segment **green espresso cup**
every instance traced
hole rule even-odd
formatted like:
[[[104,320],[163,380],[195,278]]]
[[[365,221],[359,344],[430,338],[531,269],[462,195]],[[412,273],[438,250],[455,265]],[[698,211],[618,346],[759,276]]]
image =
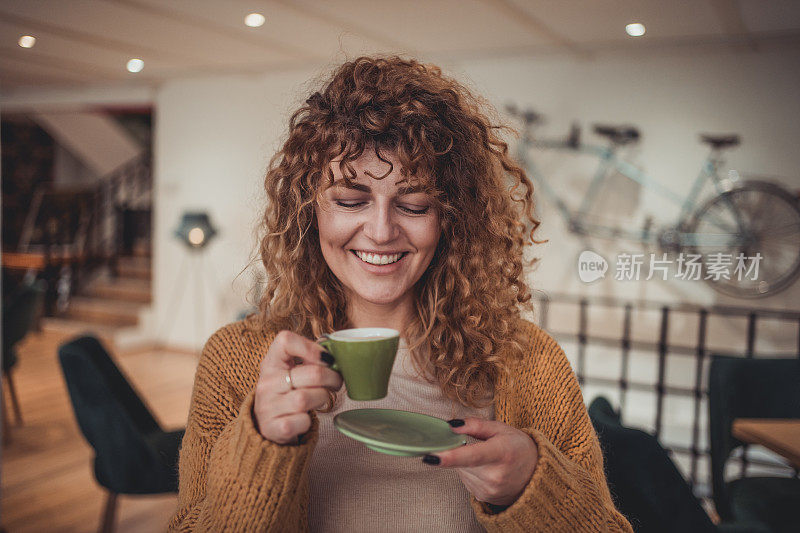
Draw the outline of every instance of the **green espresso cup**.
[[[399,331],[387,328],[357,328],[337,331],[324,336],[316,341],[333,355],[335,361],[331,368],[340,372],[345,383],[348,395],[352,400],[363,401],[382,399],[387,395],[389,380],[399,344]]]

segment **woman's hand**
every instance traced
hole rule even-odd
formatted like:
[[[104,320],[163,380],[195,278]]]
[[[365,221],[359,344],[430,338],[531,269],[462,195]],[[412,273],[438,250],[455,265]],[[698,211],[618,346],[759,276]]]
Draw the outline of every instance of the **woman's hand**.
[[[479,501],[501,506],[509,506],[514,503],[524,490],[533,475],[538,459],[538,448],[530,436],[504,423],[473,418],[451,420],[450,423],[456,433],[469,435],[481,440],[481,442],[425,456],[423,461],[427,464],[448,468],[455,468],[468,491]]]
[[[342,385],[342,376],[328,366],[333,363],[333,358],[322,346],[290,331],[284,330],[277,334],[261,364],[259,377],[255,389],[253,412],[258,431],[265,438],[280,444],[294,442],[298,436],[309,430],[311,423],[309,411],[324,407],[329,401],[328,390],[339,390]],[[296,358],[302,359],[302,364],[295,364]]]

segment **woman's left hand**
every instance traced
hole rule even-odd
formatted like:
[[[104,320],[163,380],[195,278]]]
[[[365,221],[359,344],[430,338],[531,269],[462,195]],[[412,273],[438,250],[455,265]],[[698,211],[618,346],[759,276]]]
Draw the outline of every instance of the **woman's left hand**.
[[[531,478],[538,462],[538,448],[530,436],[504,423],[474,418],[464,418],[464,425],[459,425],[460,419],[449,421],[455,433],[469,435],[483,441],[423,457],[426,464],[441,468],[455,468],[468,491],[479,501],[501,506],[509,506],[514,503],[524,490]]]

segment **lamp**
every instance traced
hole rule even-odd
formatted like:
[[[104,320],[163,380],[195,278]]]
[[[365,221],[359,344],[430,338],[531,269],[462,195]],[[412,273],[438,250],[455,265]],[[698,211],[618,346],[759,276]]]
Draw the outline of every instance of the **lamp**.
[[[186,211],[181,217],[178,227],[174,232],[174,236],[188,247],[194,253],[186,254],[178,270],[177,279],[173,286],[173,296],[169,299],[170,309],[166,319],[161,325],[161,330],[157,336],[159,340],[167,337],[163,334],[168,333],[174,324],[177,308],[182,299],[190,277],[194,277],[198,286],[194,292],[196,317],[196,334],[199,339],[203,334],[206,308],[203,304],[203,294],[207,287],[205,270],[203,262],[203,251],[209,243],[217,234],[217,230],[212,224],[208,213],[203,211],[194,212]]]
[[[174,234],[191,249],[200,249],[206,246],[217,233],[210,220],[208,213],[204,212],[185,212],[182,216],[180,223]]]

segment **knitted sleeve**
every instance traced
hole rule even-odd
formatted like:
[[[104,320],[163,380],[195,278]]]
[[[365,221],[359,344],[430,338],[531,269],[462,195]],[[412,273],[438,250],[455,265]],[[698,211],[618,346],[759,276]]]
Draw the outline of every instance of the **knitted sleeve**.
[[[246,349],[240,329],[232,324],[216,332],[205,345],[197,370],[187,427],[180,451],[178,509],[169,524],[169,531],[300,531],[306,529],[308,488],[305,472],[317,434],[317,420],[299,445],[280,445],[266,440],[257,431],[252,413],[254,395],[252,379],[234,365],[239,365]]]
[[[505,411],[503,419],[528,434],[538,446],[539,459],[531,480],[517,501],[509,507],[495,514],[489,506],[473,499],[472,503],[477,517],[487,531],[518,532],[537,531],[560,532],[607,532],[633,531],[625,517],[616,510],[605,478],[601,448],[585,407],[579,386],[563,351],[551,337],[536,328],[532,336],[532,350],[526,361],[521,363],[512,394],[500,409]]]

